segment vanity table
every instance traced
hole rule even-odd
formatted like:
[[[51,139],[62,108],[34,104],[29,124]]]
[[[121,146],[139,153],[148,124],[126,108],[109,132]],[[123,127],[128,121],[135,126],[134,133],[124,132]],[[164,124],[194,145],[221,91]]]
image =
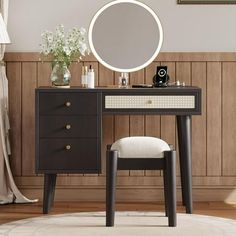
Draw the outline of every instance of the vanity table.
[[[191,115],[201,115],[201,89],[197,87],[184,87],[150,88],[131,88],[123,89],[117,88],[101,87],[93,89],[85,89],[78,87],[72,87],[69,89],[61,89],[49,87],[41,87],[36,90],[36,174],[44,174],[44,189],[43,212],[47,214],[53,203],[55,188],[57,174],[62,173],[68,174],[75,173],[101,173],[101,167],[102,115],[111,115],[175,115],[177,119],[178,134],[182,192],[183,203],[186,207],[186,213],[192,213],[193,209],[192,202],[192,185],[191,162]]]

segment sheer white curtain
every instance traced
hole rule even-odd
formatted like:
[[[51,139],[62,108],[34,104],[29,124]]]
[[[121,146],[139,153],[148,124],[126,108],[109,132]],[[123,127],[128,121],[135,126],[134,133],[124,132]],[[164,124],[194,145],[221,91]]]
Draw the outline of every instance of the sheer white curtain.
[[[5,65],[3,61],[4,54],[5,50],[5,46],[0,44],[0,204],[5,204],[14,202],[19,203],[34,202],[38,200],[30,200],[23,196],[15,184],[10,167],[9,160],[9,155],[11,154],[9,140],[9,131],[10,127],[8,113],[8,81],[6,75]],[[5,24],[7,24],[9,0],[0,0],[0,8]]]

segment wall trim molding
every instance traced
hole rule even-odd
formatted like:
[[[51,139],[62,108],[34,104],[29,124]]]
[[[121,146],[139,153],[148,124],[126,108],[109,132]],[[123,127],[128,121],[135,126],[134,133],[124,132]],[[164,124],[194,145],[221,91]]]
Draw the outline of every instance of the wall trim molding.
[[[78,188],[78,186],[89,187],[87,188],[98,186],[102,188],[105,186],[105,176],[83,176],[58,176],[57,181],[58,186],[62,186],[65,188]],[[163,187],[163,176],[119,176],[117,185],[130,188],[138,188],[136,187],[143,188],[152,186],[155,187]],[[213,177],[205,176],[193,176],[193,188],[201,188],[205,187],[210,188],[235,188],[236,177],[232,176],[227,177],[225,176],[211,176]],[[43,176],[23,176],[21,177],[15,177],[15,180],[18,186],[22,187],[29,186],[42,187],[44,178]],[[180,186],[180,178],[178,175],[177,180],[177,186]],[[70,183],[70,185],[67,184]]]
[[[236,52],[163,52],[158,55],[158,57],[153,61],[172,62],[170,61],[187,62],[217,62],[221,61],[230,62],[230,61],[235,62],[236,60]],[[37,62],[41,61],[40,57],[40,53],[34,52],[6,52],[4,58],[5,62]],[[97,62],[97,60],[91,53],[90,55],[85,57],[83,60],[85,62]],[[46,61],[50,61],[48,58]]]
[[[58,188],[57,186],[55,194],[55,201],[65,201],[100,202],[105,202],[105,188],[82,188],[72,189]],[[162,202],[164,201],[162,188],[154,188],[152,186],[148,188],[117,188],[117,202]],[[208,188],[194,188],[193,190],[194,202],[210,201],[230,203],[235,203],[236,195],[236,190],[232,188],[226,188],[222,189],[214,188],[206,189]],[[24,195],[32,199],[38,198],[41,202],[43,195],[43,188],[33,188],[20,188]],[[181,203],[181,191],[178,187],[177,192],[177,201]]]

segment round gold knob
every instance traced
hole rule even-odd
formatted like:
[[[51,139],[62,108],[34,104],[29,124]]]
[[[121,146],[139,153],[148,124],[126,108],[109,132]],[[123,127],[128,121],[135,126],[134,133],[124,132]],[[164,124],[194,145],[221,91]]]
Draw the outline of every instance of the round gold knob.
[[[152,100],[148,100],[148,104],[152,104]]]
[[[71,148],[71,146],[70,145],[66,145],[66,150],[70,150]]]
[[[65,103],[66,107],[70,107],[71,106],[71,102],[67,102]]]
[[[67,130],[70,130],[71,128],[71,126],[72,125],[68,124],[65,126]]]

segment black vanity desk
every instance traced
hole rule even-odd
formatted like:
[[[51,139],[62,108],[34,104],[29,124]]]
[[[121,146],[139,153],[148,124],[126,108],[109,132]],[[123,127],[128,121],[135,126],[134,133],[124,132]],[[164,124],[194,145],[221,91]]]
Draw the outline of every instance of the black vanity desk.
[[[163,115],[175,115],[177,118],[177,122],[180,158],[180,165],[183,205],[185,205],[187,213],[193,213],[192,196],[191,149],[191,115],[201,115],[201,89],[197,87],[187,87],[147,88],[130,88],[124,89],[105,87],[101,87],[93,89],[85,89],[78,87],[72,87],[68,89],[61,89],[49,87],[41,87],[36,90],[36,173],[43,173],[45,177],[44,184],[44,193],[43,212],[47,214],[53,202],[57,173],[100,173],[101,169],[101,163],[102,115]]]

